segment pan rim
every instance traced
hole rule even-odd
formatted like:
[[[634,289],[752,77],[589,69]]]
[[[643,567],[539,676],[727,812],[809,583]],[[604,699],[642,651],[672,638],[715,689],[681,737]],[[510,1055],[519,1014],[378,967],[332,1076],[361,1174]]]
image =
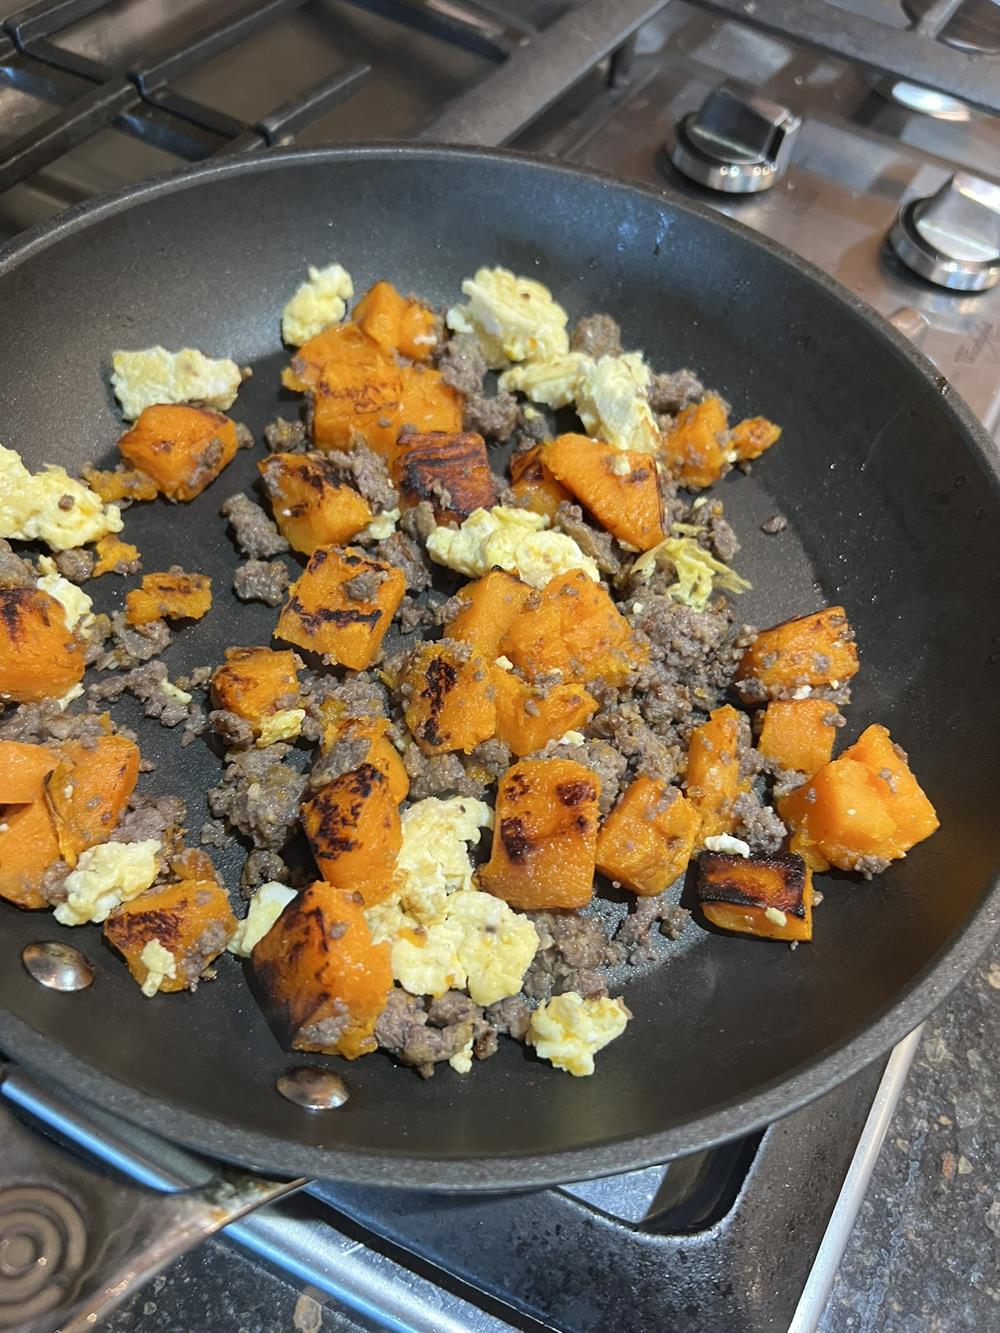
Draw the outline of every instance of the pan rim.
[[[188,1110],[104,1074],[8,1012],[0,1010],[0,1046],[5,1054],[135,1123],[163,1134],[164,1111],[169,1114],[170,1138],[213,1156],[277,1174],[318,1176],[351,1183],[467,1193],[548,1186],[657,1164],[755,1131],[802,1106],[858,1072],[914,1029],[965,976],[1000,927],[1000,873],[995,872],[981,902],[891,1006],[853,1036],[821,1052],[792,1072],[761,1087],[749,1099],[728,1101],[672,1129],[544,1153],[495,1157],[447,1157],[320,1147],[253,1131]],[[288,164],[423,157],[430,159],[514,161],[548,176],[584,177],[655,200],[736,235],[803,274],[889,343],[899,357],[932,381],[940,378],[933,364],[873,308],[819,268],[770,239],[694,200],[595,170],[546,160],[513,150],[398,142],[376,142],[313,148],[281,148],[170,171],[67,210],[0,247],[0,277],[61,238],[142,203],[222,177],[280,170]],[[1000,487],[1000,457],[981,423],[958,393],[949,387],[942,406],[998,491]]]

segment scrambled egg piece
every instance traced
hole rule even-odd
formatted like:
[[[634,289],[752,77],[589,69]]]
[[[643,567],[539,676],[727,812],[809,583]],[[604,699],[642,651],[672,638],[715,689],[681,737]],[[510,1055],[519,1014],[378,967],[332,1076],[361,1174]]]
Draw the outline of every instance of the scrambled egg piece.
[[[308,280],[300,285],[282,311],[282,337],[285,342],[294,346],[300,346],[316,335],[329,325],[341,321],[346,313],[348,300],[353,297],[354,289],[351,276],[338,262],[322,268],[308,266]]]
[[[603,356],[596,362],[586,357],[575,392],[576,409],[588,434],[622,449],[655,454],[662,448],[662,439],[647,398],[651,375],[641,353],[633,352],[618,356]]]
[[[356,536],[355,541],[362,541],[366,539],[377,541],[387,539],[394,532],[401,513],[399,507],[385,510],[375,516]]]
[[[259,734],[255,744],[261,748],[279,741],[292,741],[299,735],[306,713],[304,708],[292,708],[279,711],[261,718]]]
[[[566,407],[574,401],[582,372],[587,363],[592,364],[591,358],[576,352],[568,352],[544,361],[532,361],[513,366],[500,376],[498,384],[500,389],[509,392],[520,391],[532,400],[554,409]]]
[[[104,506],[99,496],[77,480],[70,477],[61,466],[49,465],[35,475],[28,470],[17,452],[0,445],[0,537],[21,540],[40,540],[56,551],[75,548],[108,534],[121,531],[123,524],[118,506],[112,504]],[[65,496],[73,502],[67,508],[59,507]]]
[[[722,834],[706,837],[703,844],[708,851],[738,855],[745,858],[750,858],[751,849],[748,843],[729,834]]]
[[[66,900],[58,904],[54,911],[55,918],[63,925],[80,925],[89,922],[103,922],[113,909],[134,898],[151,886],[158,872],[161,843],[155,838],[131,843],[110,842],[91,847],[80,854],[76,867],[65,879]]]
[[[573,539],[563,533],[544,530],[549,522],[546,517],[527,510],[495,505],[491,510],[477,509],[458,528],[436,527],[426,541],[427,551],[437,562],[473,578],[481,577],[494,567],[518,572],[522,580],[537,589],[543,588],[552,578],[575,569],[582,569],[593,581],[599,581],[599,572],[595,561],[584,553]]]
[[[249,957],[256,944],[269,932],[286,906],[296,895],[296,891],[277,881],[270,881],[261,885],[250,898],[246,917],[238,922],[236,930],[227,945],[227,951],[241,957]]]
[[[37,586],[58,601],[64,610],[67,628],[71,630],[77,626],[85,633],[93,619],[92,610],[92,599],[76,585],[59,575],[55,564],[50,557],[41,556],[38,563],[43,575],[38,581]]]
[[[235,362],[229,359],[210,359],[197,349],[184,348],[174,354],[159,346],[133,351],[118,350],[113,353],[111,383],[126,419],[135,419],[150,405],[197,402],[225,411],[233,404],[242,381],[242,374]]]
[[[554,299],[549,289],[539,282],[516,275],[501,267],[490,269],[484,267],[462,282],[462,293],[469,298],[467,304],[454,306],[448,310],[446,320],[448,327],[457,332],[471,333],[475,336],[490,368],[503,368],[509,361],[548,360],[568,352],[567,313]]]
[[[156,994],[165,979],[174,979],[176,975],[176,957],[161,945],[158,939],[154,938],[147,942],[142,951],[139,960],[147,969],[147,975],[141,987],[142,994],[149,998]]]
[[[526,1038],[527,1043],[534,1046],[539,1056],[575,1076],[587,1076],[594,1072],[594,1054],[622,1034],[631,1015],[622,1000],[605,998],[586,999],[576,992],[566,992],[541,1003],[532,1014]]]
[[[473,1051],[473,1041],[471,1037],[469,1042],[459,1051],[448,1060],[450,1067],[460,1074],[470,1073],[472,1067]]]
[[[706,609],[717,586],[732,593],[742,593],[751,587],[750,583],[702,547],[690,536],[669,536],[639,557],[632,567],[632,573],[647,579],[651,576],[661,555],[674,565],[678,579],[665,590],[670,597],[699,611]]]
[[[179,704],[186,705],[190,703],[193,696],[189,692],[184,690],[169,680],[164,680],[160,685],[160,690],[164,694],[172,701]]]

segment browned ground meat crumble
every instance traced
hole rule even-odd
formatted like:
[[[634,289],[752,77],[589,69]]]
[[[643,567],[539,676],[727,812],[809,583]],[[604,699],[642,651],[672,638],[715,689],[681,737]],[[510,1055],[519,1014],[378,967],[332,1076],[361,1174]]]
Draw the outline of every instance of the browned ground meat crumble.
[[[276,558],[270,560],[250,559],[236,568],[233,580],[233,590],[238,599],[245,602],[258,601],[269,606],[279,606],[292,579],[284,562]]]
[[[219,513],[227,518],[232,530],[235,543],[241,554],[252,560],[262,560],[289,550],[289,543],[280,533],[276,525],[260,506],[244,494],[238,493],[229,497],[220,507]]]

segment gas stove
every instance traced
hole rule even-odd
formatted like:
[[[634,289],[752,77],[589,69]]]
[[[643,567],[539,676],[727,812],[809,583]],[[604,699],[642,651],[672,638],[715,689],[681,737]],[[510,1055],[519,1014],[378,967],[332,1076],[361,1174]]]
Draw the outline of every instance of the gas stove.
[[[789,246],[859,294],[912,339],[1000,440],[1000,286],[1000,115],[1000,3],[996,0],[673,0],[589,0],[242,0],[40,0],[0,23],[0,240],[85,199],[184,162],[276,144],[395,138],[506,144],[682,192]],[[759,1135],[675,1162],[603,1181],[509,1196],[447,1197],[317,1183],[230,1226],[224,1234],[236,1245],[347,1310],[345,1327],[497,1333],[505,1329],[755,1330],[815,1328],[915,1047],[914,1033],[884,1062]],[[75,1117],[50,1094],[14,1076],[1,1085],[8,1102],[147,1186],[170,1191],[203,1179],[205,1164],[104,1119]]]

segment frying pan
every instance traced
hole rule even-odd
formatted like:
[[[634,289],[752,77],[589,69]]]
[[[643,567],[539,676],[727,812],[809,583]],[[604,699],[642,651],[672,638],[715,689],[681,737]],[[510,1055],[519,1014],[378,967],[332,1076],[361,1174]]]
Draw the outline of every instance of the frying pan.
[[[877,719],[903,744],[941,816],[942,831],[873,883],[824,876],[813,944],[795,950],[691,927],[660,967],[638,977],[625,992],[635,1018],[586,1080],[559,1074],[511,1042],[465,1079],[445,1070],[425,1083],[378,1055],[345,1069],[354,1095],[336,1114],[308,1114],[275,1094],[275,1077],[297,1062],[275,1039],[235,958],[222,958],[217,981],[188,996],[145,999],[94,930],[63,930],[48,917],[1,907],[0,1050],[98,1104],[217,1157],[285,1174],[451,1190],[525,1187],[637,1168],[746,1132],[795,1108],[867,1064],[914,1027],[962,977],[996,926],[996,793],[1000,786],[1000,627],[1000,510],[997,459],[982,428],[922,357],[857,299],[790,253],[697,205],[597,175],[508,153],[426,147],[370,146],[263,154],[167,177],[65,215],[0,253],[0,387],[2,439],[34,465],[111,457],[120,426],[106,382],[112,348],[192,345],[255,368],[232,413],[260,436],[266,420],[295,408],[279,386],[279,311],[309,262],[343,261],[360,292],[380,276],[439,305],[455,299],[462,276],[493,263],[544,280],[572,315],[608,310],[656,368],[692,367],[731,401],[736,418],[759,411],[782,423],[784,438],[747,478],[734,473],[717,488],[745,545],[736,565],[753,583],[739,614],[762,626],[835,600],[847,605],[862,652],[845,741]],[[194,504],[135,506],[125,527],[151,571],[173,562],[212,574],[218,601],[211,617],[181,632],[166,657],[172,675],[221,658],[225,645],[267,643],[276,612],[226,596],[237,560],[216,509],[228,493],[251,486],[256,460],[244,454]],[[158,763],[146,789],[181,793],[196,831],[220,763],[206,743],[181,751],[175,735],[142,722],[142,750]],[[38,938],[67,938],[97,962],[98,984],[68,997],[38,988],[18,963],[21,947]],[[94,584],[99,610],[123,602],[120,581]],[[786,533],[765,537],[758,525],[777,511],[790,520]],[[221,865],[234,884],[244,850],[224,848]]]

